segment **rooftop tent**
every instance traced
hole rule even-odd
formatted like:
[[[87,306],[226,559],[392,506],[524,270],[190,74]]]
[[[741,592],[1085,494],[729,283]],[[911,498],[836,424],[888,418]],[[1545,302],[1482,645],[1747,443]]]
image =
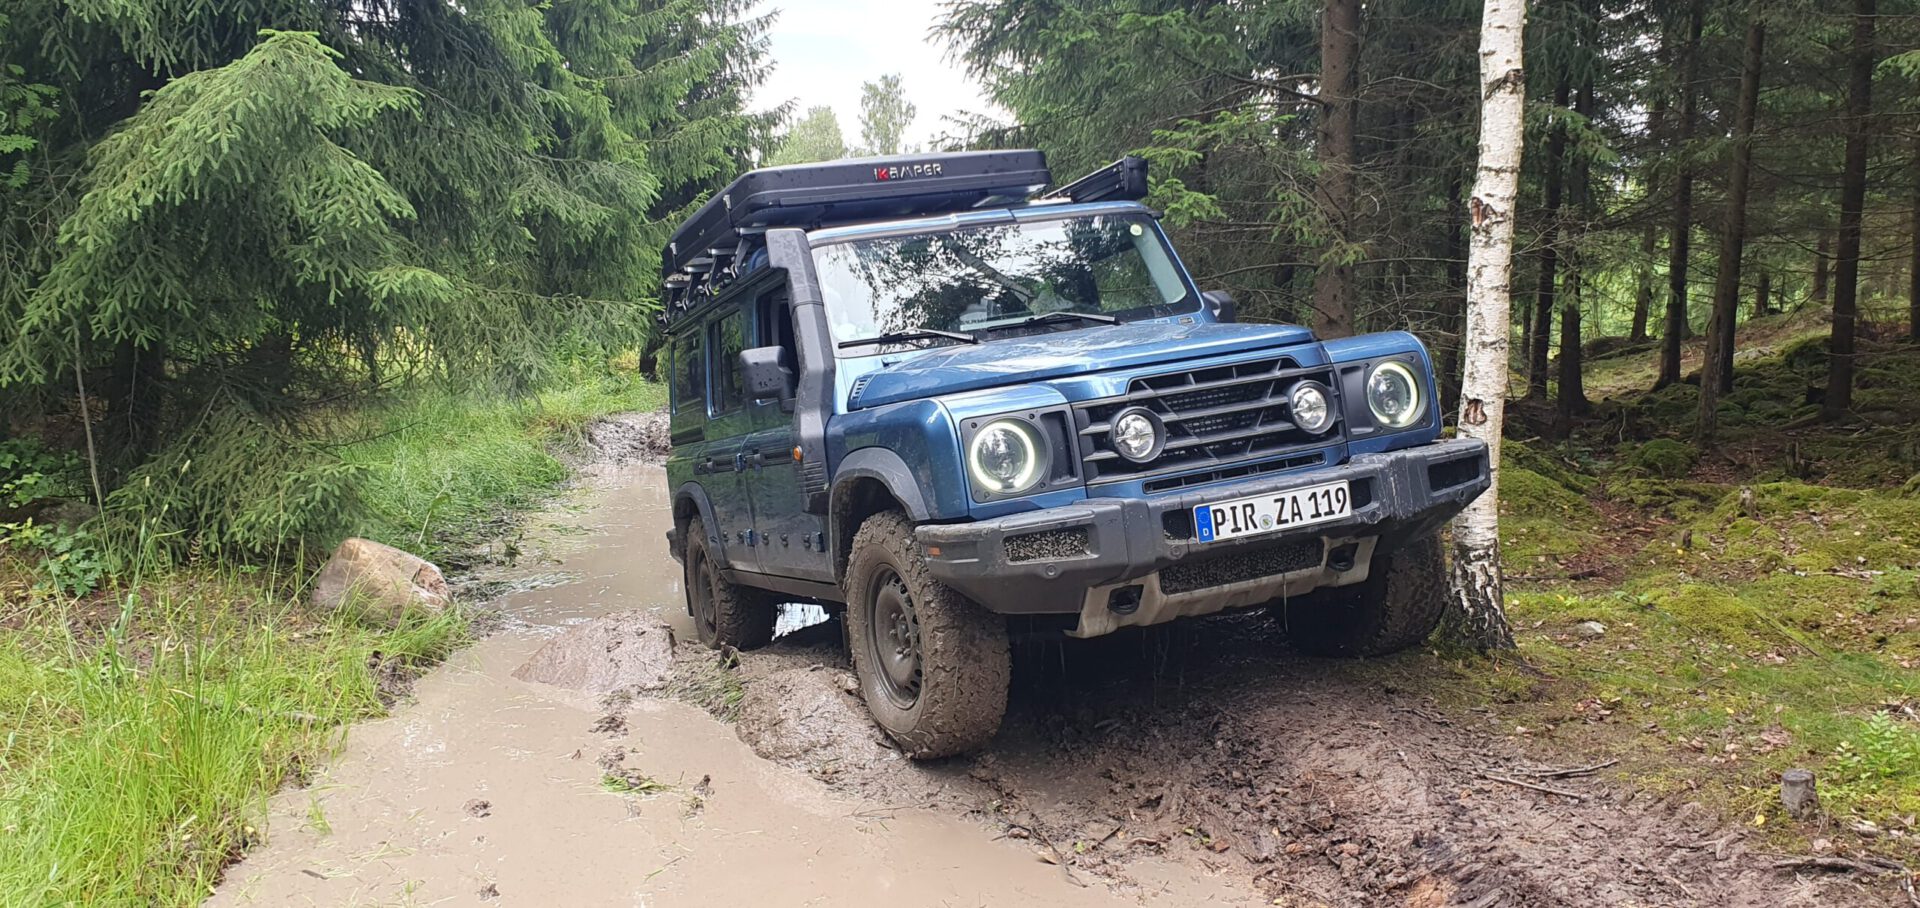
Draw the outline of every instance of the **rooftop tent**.
[[[744,174],[707,202],[674,233],[663,254],[663,277],[678,274],[699,258],[731,255],[744,235],[779,226],[811,228],[856,222],[962,211],[989,203],[1019,203],[1052,182],[1043,154],[1036,150],[966,152],[863,158],[760,169]]]

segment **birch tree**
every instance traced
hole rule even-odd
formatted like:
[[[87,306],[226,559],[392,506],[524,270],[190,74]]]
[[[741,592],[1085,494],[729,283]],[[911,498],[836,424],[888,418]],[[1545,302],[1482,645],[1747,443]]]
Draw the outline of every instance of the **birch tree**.
[[[1469,203],[1471,233],[1468,253],[1467,316],[1463,347],[1465,364],[1458,423],[1460,436],[1485,440],[1493,468],[1491,486],[1454,520],[1452,574],[1455,605],[1448,622],[1451,635],[1484,650],[1513,648],[1514,640],[1504,613],[1497,510],[1501,438],[1509,377],[1510,304],[1515,207],[1521,164],[1525,87],[1522,64],[1525,0],[1485,0],[1480,47],[1481,127],[1476,178]]]

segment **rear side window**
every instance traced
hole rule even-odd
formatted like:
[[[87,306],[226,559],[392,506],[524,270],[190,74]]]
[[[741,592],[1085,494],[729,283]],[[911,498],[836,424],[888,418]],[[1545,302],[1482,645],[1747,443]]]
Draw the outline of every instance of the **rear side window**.
[[[711,348],[715,354],[709,364],[714,374],[713,386],[716,394],[715,413],[731,412],[745,401],[743,377],[738,366],[739,353],[746,347],[746,312],[742,309],[736,309],[712,325],[713,337]]]
[[[673,392],[674,412],[681,413],[699,409],[704,406],[706,370],[703,355],[703,333],[692,332],[675,339],[673,347]]]

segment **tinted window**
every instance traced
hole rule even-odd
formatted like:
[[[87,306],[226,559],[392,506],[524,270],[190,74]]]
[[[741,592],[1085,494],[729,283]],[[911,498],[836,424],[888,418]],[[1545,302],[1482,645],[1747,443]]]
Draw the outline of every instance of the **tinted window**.
[[[736,309],[711,326],[714,333],[711,348],[716,352],[710,364],[714,374],[713,386],[716,393],[715,413],[731,412],[745,400],[743,377],[739,368],[739,355],[746,345],[746,317],[744,309]]]
[[[675,412],[682,412],[703,407],[705,398],[704,385],[706,376],[703,355],[703,335],[699,332],[692,332],[675,339],[673,351],[673,395]]]

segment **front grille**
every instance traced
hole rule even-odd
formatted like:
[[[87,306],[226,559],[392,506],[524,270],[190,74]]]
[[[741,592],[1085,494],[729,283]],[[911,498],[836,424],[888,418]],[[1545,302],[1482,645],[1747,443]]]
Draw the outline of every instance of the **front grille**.
[[[1330,402],[1336,414],[1336,426],[1320,436],[1309,435],[1292,423],[1288,399],[1295,383],[1312,379],[1331,389],[1337,385],[1328,367],[1302,368],[1289,356],[1149,376],[1134,380],[1124,397],[1083,404],[1075,409],[1080,451],[1088,482],[1111,481],[1222,467],[1336,441],[1340,430],[1338,392]],[[1166,443],[1160,455],[1145,464],[1124,459],[1112,446],[1112,422],[1119,413],[1137,405],[1155,412],[1166,427]]]
[[[1174,594],[1221,586],[1228,584],[1289,573],[1320,566],[1323,556],[1323,540],[1314,538],[1222,556],[1201,561],[1183,561],[1160,571],[1160,584],[1163,593]]]

